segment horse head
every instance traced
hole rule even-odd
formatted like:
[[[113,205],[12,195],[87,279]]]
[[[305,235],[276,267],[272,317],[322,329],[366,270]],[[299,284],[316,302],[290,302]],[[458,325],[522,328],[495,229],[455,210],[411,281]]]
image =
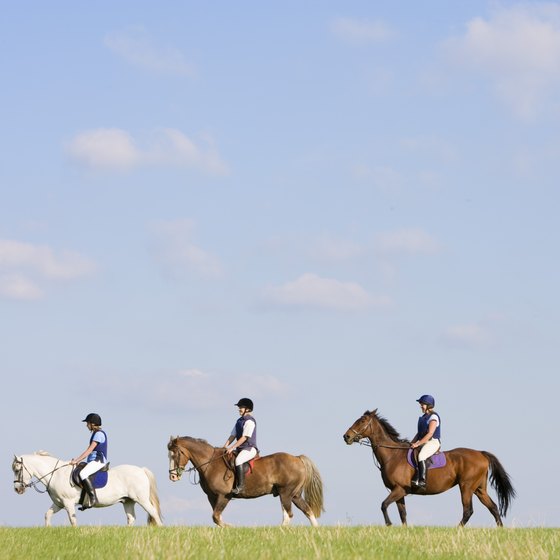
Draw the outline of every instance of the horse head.
[[[167,446],[168,450],[169,464],[169,477],[172,482],[179,481],[190,459],[187,449],[181,446],[179,442],[179,436],[174,437],[172,435]]]
[[[12,470],[14,474],[14,490],[19,494],[23,494],[29,485],[31,481],[32,476],[30,472],[24,467],[23,457],[18,457],[14,454],[14,459],[12,465]]]
[[[343,436],[344,441],[349,445],[359,441],[371,434],[371,426],[373,418],[376,414],[377,408],[371,412],[367,411],[353,423],[351,427],[347,430]]]

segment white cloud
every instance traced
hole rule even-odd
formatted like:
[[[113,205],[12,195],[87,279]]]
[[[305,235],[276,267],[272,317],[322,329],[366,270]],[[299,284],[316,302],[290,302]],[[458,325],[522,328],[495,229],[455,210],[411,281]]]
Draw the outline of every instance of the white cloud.
[[[157,238],[155,254],[158,261],[171,276],[180,276],[191,273],[206,277],[215,278],[220,277],[223,271],[221,263],[218,258],[192,242],[195,226],[194,222],[185,219],[158,223],[153,227]]]
[[[134,402],[136,406],[153,410],[180,411],[186,407],[193,410],[216,410],[223,406],[232,406],[232,397],[251,385],[251,394],[260,399],[274,398],[288,394],[291,390],[289,386],[273,376],[269,375],[243,374],[232,372],[225,374],[210,372],[195,368],[190,368],[174,372],[158,372],[151,376],[141,378],[135,375],[134,384],[128,379],[116,375],[97,380],[118,403],[124,400]]]
[[[164,47],[155,45],[143,27],[134,27],[123,31],[111,33],[105,37],[104,44],[113,52],[127,62],[137,67],[142,68],[154,73],[192,77],[195,73],[194,66],[186,60],[182,52],[175,48],[168,46]]]
[[[311,253],[314,258],[324,261],[335,262],[356,259],[364,254],[364,247],[354,242],[341,239],[337,239],[329,236],[322,236],[313,242],[311,248]]]
[[[348,311],[368,309],[368,308],[388,305],[390,301],[385,297],[376,298],[372,296],[362,287],[358,284],[353,282],[343,282],[333,279],[323,278],[311,273],[305,273],[294,281],[280,286],[270,286],[264,290],[263,301],[266,305],[296,308],[306,308],[329,309]]]
[[[345,41],[356,44],[379,43],[386,41],[394,36],[394,32],[389,25],[384,22],[379,20],[373,21],[339,17],[335,19],[331,22],[331,31],[339,38]]]
[[[0,240],[0,295],[12,299],[37,299],[43,296],[43,290],[40,285],[47,281],[58,281],[71,280],[91,274],[97,268],[93,261],[74,251],[68,251],[64,250],[56,252],[50,247],[46,245],[37,245],[11,240]]]
[[[436,254],[440,249],[440,243],[431,235],[420,229],[403,229],[400,230],[378,234],[375,239],[376,250],[380,253],[386,255],[395,255],[406,254],[410,255],[419,254]]]
[[[489,19],[476,18],[468,22],[465,35],[447,40],[443,46],[454,66],[459,66],[476,75],[480,75],[489,81],[496,95],[507,104],[516,115],[525,119],[532,119],[545,107],[556,100],[560,89],[560,5],[553,3],[532,3],[497,9]]]
[[[31,280],[20,274],[0,274],[0,296],[6,299],[25,300],[35,300],[43,297],[43,291]]]
[[[112,128],[101,128],[94,130],[86,131],[75,136],[68,147],[68,153],[77,162],[93,168],[131,168],[140,163],[142,158],[130,134],[123,130]]]
[[[477,348],[490,346],[495,341],[492,333],[488,326],[482,323],[470,323],[450,326],[443,332],[442,339],[446,345],[470,348]]]
[[[179,130],[171,128],[164,128],[154,131],[147,140],[145,147],[139,147],[139,143],[125,130],[114,128],[101,128],[82,132],[76,135],[67,146],[67,153],[77,163],[96,169],[120,169],[124,170],[142,166],[174,166],[198,169],[204,172],[215,175],[224,175],[228,173],[228,167],[221,159],[214,146],[211,138],[205,138],[198,144]]]
[[[363,180],[373,184],[378,189],[388,192],[398,191],[405,183],[405,179],[402,173],[392,167],[380,165],[374,166],[360,164],[354,166],[352,169],[353,176],[360,180]]]

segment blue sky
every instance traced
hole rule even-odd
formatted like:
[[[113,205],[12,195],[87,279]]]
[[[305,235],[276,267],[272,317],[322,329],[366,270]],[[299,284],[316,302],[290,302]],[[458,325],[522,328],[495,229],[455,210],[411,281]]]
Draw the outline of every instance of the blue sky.
[[[494,452],[511,475],[518,494],[506,523],[510,526],[559,525],[558,490],[538,473],[560,460],[554,441],[560,341],[557,332],[559,267],[556,261],[560,103],[560,4],[551,2],[351,2],[213,3],[211,8],[198,2],[40,3],[1,3],[0,320],[3,424],[0,524],[41,525],[48,498],[11,491],[11,455],[43,449],[68,460],[86,447],[88,434],[80,420],[90,411],[100,412],[109,435],[111,462],[147,465],[157,476],[167,524],[211,524],[210,508],[200,488],[168,482],[166,444],[170,435],[193,435],[221,446],[236,418],[235,401],[245,395],[255,400],[261,452],[286,451],[311,456],[324,475],[326,503],[323,523],[381,524],[380,503],[387,494],[367,448],[344,446],[341,435],[364,410],[376,408],[406,437],[413,437],[419,411],[415,399],[423,393],[434,393],[443,420],[443,448],[470,447]],[[410,523],[455,525],[462,513],[457,489],[438,497],[408,499]],[[233,524],[277,524],[282,519],[277,499],[231,503],[223,517]],[[118,507],[79,515],[81,524],[124,523],[124,515]],[[476,503],[472,525],[492,526],[491,515]],[[539,462],[526,457],[538,449]]]

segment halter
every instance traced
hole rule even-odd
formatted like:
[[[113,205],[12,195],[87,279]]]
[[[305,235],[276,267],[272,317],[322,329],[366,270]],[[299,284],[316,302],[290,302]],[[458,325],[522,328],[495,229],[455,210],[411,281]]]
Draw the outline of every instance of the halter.
[[[16,480],[14,480],[14,484],[18,484],[25,488],[31,487],[39,493],[44,493],[48,491],[55,472],[61,468],[71,465],[68,463],[58,466],[60,460],[58,459],[53,470],[40,477],[36,477],[35,481],[32,480],[34,476],[25,465],[23,459],[19,460],[15,456],[14,463],[22,466],[18,471],[18,475]],[[23,480],[23,468],[30,475],[30,483],[25,484]],[[37,484],[43,484],[44,490],[38,489]],[[51,475],[47,483],[42,480]]]

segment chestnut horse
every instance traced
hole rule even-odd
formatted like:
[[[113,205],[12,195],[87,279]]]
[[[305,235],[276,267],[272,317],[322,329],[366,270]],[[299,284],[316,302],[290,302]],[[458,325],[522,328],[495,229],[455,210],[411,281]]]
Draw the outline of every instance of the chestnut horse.
[[[280,497],[283,516],[282,525],[288,525],[293,516],[292,503],[304,513],[313,526],[318,526],[317,519],[323,510],[323,491],[322,480],[315,464],[305,455],[294,456],[286,453],[274,453],[255,460],[252,473],[247,473],[245,480],[245,491],[236,497],[247,499],[255,498],[269,494]],[[193,466],[186,471],[197,470],[201,487],[206,494],[213,510],[212,520],[221,527],[227,526],[222,519],[221,514],[233,496],[231,495],[234,479],[232,468],[226,458],[225,449],[211,446],[206,440],[189,437],[171,437],[168,446],[170,481],[178,481],[190,461]]]
[[[346,431],[343,437],[347,445],[364,440],[368,440],[380,469],[383,482],[390,492],[388,497],[382,502],[381,508],[387,526],[392,525],[386,510],[389,505],[396,502],[402,524],[406,526],[405,496],[409,494],[426,495],[438,494],[448,490],[454,486],[459,485],[463,509],[463,515],[459,525],[464,526],[472,515],[473,511],[472,501],[473,493],[486,506],[493,516],[498,526],[503,526],[501,516],[505,516],[515,493],[508,474],[495,456],[488,452],[464,448],[457,448],[445,452],[446,463],[444,467],[428,470],[426,490],[418,490],[410,483],[416,470],[407,462],[407,455],[411,443],[400,436],[387,420],[378,415],[377,410],[367,411]],[[498,496],[499,509],[487,493],[487,483],[490,472],[490,481]]]

